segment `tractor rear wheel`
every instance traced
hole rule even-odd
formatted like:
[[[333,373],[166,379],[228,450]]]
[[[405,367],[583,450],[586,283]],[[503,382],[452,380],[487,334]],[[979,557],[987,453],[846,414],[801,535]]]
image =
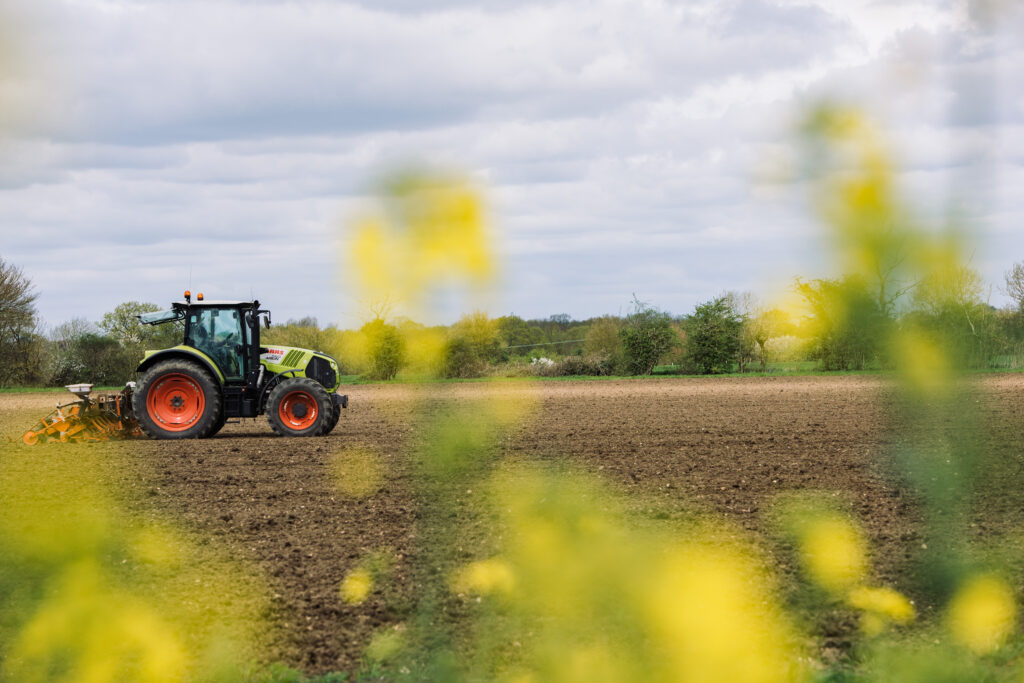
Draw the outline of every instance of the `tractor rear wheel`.
[[[325,388],[317,382],[308,378],[287,378],[271,389],[266,406],[266,411],[270,425],[277,434],[284,436],[317,436],[323,433],[332,420],[333,404]]]
[[[223,413],[222,396],[219,384],[206,370],[195,363],[181,359],[173,359],[158,363],[146,370],[138,382],[132,397],[134,413],[142,430],[153,439],[177,439],[200,438],[208,436],[219,423]]]

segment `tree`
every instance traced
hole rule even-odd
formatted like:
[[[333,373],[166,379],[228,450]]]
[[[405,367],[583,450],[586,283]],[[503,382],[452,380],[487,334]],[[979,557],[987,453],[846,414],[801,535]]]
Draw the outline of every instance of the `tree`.
[[[789,325],[788,316],[778,308],[760,308],[747,321],[745,325],[747,333],[757,346],[762,372],[766,372],[767,357],[768,353],[766,346],[771,339],[784,335],[788,331]]]
[[[934,270],[923,279],[915,292],[913,300],[915,309],[907,319],[906,324],[916,324],[928,330],[937,337],[955,359],[962,365],[985,365],[1001,344],[1000,323],[993,309],[982,298],[984,287],[981,276],[974,269],[964,266],[952,266]]]
[[[497,322],[481,312],[475,312],[464,316],[450,328],[443,361],[443,373],[446,378],[463,378],[479,376],[485,372],[487,364],[498,359],[501,353],[501,341]]]
[[[366,335],[369,349],[370,367],[368,374],[370,378],[381,380],[392,380],[406,363],[407,353],[405,340],[396,326],[385,323],[382,319],[376,319],[364,325],[360,332]]]
[[[514,347],[509,351],[514,355],[524,355],[529,354],[532,347],[544,342],[544,335],[541,330],[530,325],[527,321],[516,315],[497,317],[496,322],[501,337],[507,347]]]
[[[634,296],[633,302],[634,310],[627,318],[619,333],[622,343],[625,367],[628,374],[641,375],[650,374],[659,361],[678,341],[670,315],[640,301]]]
[[[1017,312],[1024,314],[1024,263],[1015,263],[1010,270],[1005,273],[1005,292],[1013,301]]]
[[[159,349],[171,347],[181,342],[181,325],[176,323],[165,323],[158,325],[147,325],[138,320],[139,315],[163,310],[155,304],[147,302],[128,301],[117,305],[114,310],[104,314],[98,326],[105,335],[113,339],[130,354],[141,360],[141,351],[145,349]]]
[[[555,324],[563,331],[567,329],[572,320],[571,315],[564,313],[554,314],[549,317],[549,321]]]
[[[99,327],[108,335],[124,346],[130,346],[139,345],[151,335],[152,326],[145,325],[136,318],[141,314],[159,311],[159,307],[151,303],[142,303],[135,301],[129,301],[118,305],[113,311],[105,313]]]
[[[698,305],[686,321],[687,341],[687,357],[703,374],[710,374],[728,371],[740,347],[740,339],[744,318],[736,309],[733,300],[728,296],[723,296]]]
[[[892,322],[884,313],[875,294],[859,277],[847,277],[840,279],[796,280],[795,289],[803,298],[810,311],[808,322],[810,333],[810,357],[819,361],[824,370],[859,370],[879,359],[884,341],[888,339]]]
[[[57,384],[86,383],[101,385],[116,385],[124,383],[130,379],[138,362],[135,354],[121,345],[112,337],[85,331],[65,342],[67,346],[61,350],[55,367],[52,381]]]
[[[621,363],[622,349],[622,341],[620,334],[623,324],[619,318],[611,316],[605,316],[591,320],[584,342],[584,351],[588,356],[600,358],[609,361],[613,366]]]
[[[748,364],[755,359],[757,352],[757,345],[748,323],[755,313],[758,305],[756,296],[751,292],[731,292],[726,292],[723,296],[735,316],[741,321],[741,325],[737,340],[735,359],[740,373],[745,372]]]
[[[37,330],[35,303],[37,296],[30,281],[19,268],[0,258],[0,348],[4,349],[0,357],[0,386],[32,382],[38,374],[35,360],[38,355],[36,347],[43,341]]]

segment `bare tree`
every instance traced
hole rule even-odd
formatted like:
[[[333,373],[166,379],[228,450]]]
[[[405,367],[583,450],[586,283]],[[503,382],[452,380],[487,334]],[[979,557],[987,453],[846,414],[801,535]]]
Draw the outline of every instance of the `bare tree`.
[[[86,334],[96,334],[97,328],[93,323],[82,317],[76,317],[52,328],[48,335],[50,340],[56,344],[61,349],[66,348],[74,341]]]
[[[1005,292],[1014,302],[1017,311],[1024,314],[1024,263],[1015,263],[1010,270],[1005,273]]]
[[[766,372],[767,352],[766,345],[771,339],[785,335],[789,330],[789,323],[788,316],[778,308],[760,308],[747,322],[748,333],[758,348],[762,372]]]
[[[389,293],[385,293],[376,299],[372,299],[361,302],[369,316],[366,322],[379,321],[384,321],[389,318],[397,307],[398,301]]]

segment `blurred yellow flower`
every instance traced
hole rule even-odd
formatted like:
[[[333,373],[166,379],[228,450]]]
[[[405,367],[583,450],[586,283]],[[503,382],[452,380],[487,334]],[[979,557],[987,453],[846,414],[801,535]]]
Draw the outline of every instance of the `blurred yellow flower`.
[[[853,607],[863,611],[861,627],[866,634],[873,636],[881,633],[889,622],[900,624],[905,624],[913,621],[916,615],[914,607],[904,595],[888,587],[876,588],[862,586],[852,589],[846,600]]]
[[[770,591],[764,580],[750,568],[750,561],[736,551],[697,545],[672,553],[662,568],[646,597],[654,629],[671,661],[671,680],[694,681],[739,681],[754,682],[789,681],[799,678],[799,665],[791,634],[784,616],[772,606]]]
[[[455,589],[460,592],[466,593],[489,594],[498,592],[508,594],[515,588],[515,576],[511,567],[504,561],[496,558],[492,559],[474,562],[468,565],[458,572],[453,584]]]
[[[949,605],[946,620],[949,630],[955,641],[978,654],[990,653],[999,648],[1016,627],[1017,607],[1012,589],[1002,580],[992,575],[979,575],[968,580],[954,596]]]
[[[949,389],[951,376],[950,360],[945,348],[920,332],[908,327],[897,337],[893,346],[895,361],[907,385],[917,393],[935,395]]]
[[[373,587],[373,580],[370,572],[365,569],[359,568],[348,573],[341,583],[339,591],[340,596],[343,601],[349,604],[360,604],[365,601]]]
[[[825,516],[811,521],[803,528],[799,541],[802,559],[806,570],[812,579],[823,588],[834,593],[842,593],[863,580],[867,566],[865,542],[859,530],[847,520],[833,516]]]
[[[398,175],[384,187],[377,211],[357,222],[351,249],[352,266],[363,292],[372,299],[392,298],[416,309],[432,288],[456,281],[465,281],[476,284],[489,280],[495,269],[484,207],[478,193],[469,183],[457,178],[419,174]]]
[[[184,676],[187,660],[179,634],[150,607],[128,594],[104,582],[101,568],[92,560],[83,560],[67,568],[51,589],[50,595],[14,641],[1,677],[9,680],[38,681],[50,680],[59,671],[69,679],[91,683],[122,680],[155,681],[179,680]]]

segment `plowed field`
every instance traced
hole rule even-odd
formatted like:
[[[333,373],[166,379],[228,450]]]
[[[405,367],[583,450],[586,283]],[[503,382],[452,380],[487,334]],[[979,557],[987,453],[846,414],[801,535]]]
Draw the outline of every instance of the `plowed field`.
[[[775,494],[793,489],[833,492],[855,512],[871,537],[877,581],[898,582],[919,543],[916,503],[886,475],[882,455],[898,441],[888,429],[894,415],[886,379],[861,376],[833,377],[667,379],[608,381],[568,381],[354,386],[346,389],[352,400],[336,431],[326,438],[286,439],[275,437],[263,419],[230,424],[215,438],[199,441],[140,441],[108,444],[16,446],[4,450],[3,458],[76,458],[80,453],[117,452],[131,464],[117,483],[135,510],[175,520],[211,544],[224,548],[261,577],[271,592],[272,644],[263,655],[311,673],[355,669],[372,632],[407,621],[416,602],[422,529],[410,452],[417,446],[420,427],[451,406],[469,406],[495,396],[531,406],[524,417],[493,443],[496,458],[567,461],[606,480],[629,498],[712,512],[764,539],[770,537],[765,512]],[[986,416],[980,439],[1015,472],[1024,449],[1019,420],[1024,412],[1024,375],[995,375],[973,380],[964,389]],[[393,589],[356,607],[338,600],[338,582],[367,552],[386,552],[392,564]],[[383,478],[366,497],[341,495],[329,473],[334,455],[355,446],[374,451],[384,464]],[[0,431],[17,435],[67,393],[0,395]],[[1020,521],[1018,497],[996,490],[982,502],[974,530],[981,538],[1016,526]],[[830,648],[842,651],[849,626],[838,622],[819,634],[826,658]],[[778,573],[790,573],[786,553],[778,553]],[[936,434],[960,428],[955,421],[934,426]]]

